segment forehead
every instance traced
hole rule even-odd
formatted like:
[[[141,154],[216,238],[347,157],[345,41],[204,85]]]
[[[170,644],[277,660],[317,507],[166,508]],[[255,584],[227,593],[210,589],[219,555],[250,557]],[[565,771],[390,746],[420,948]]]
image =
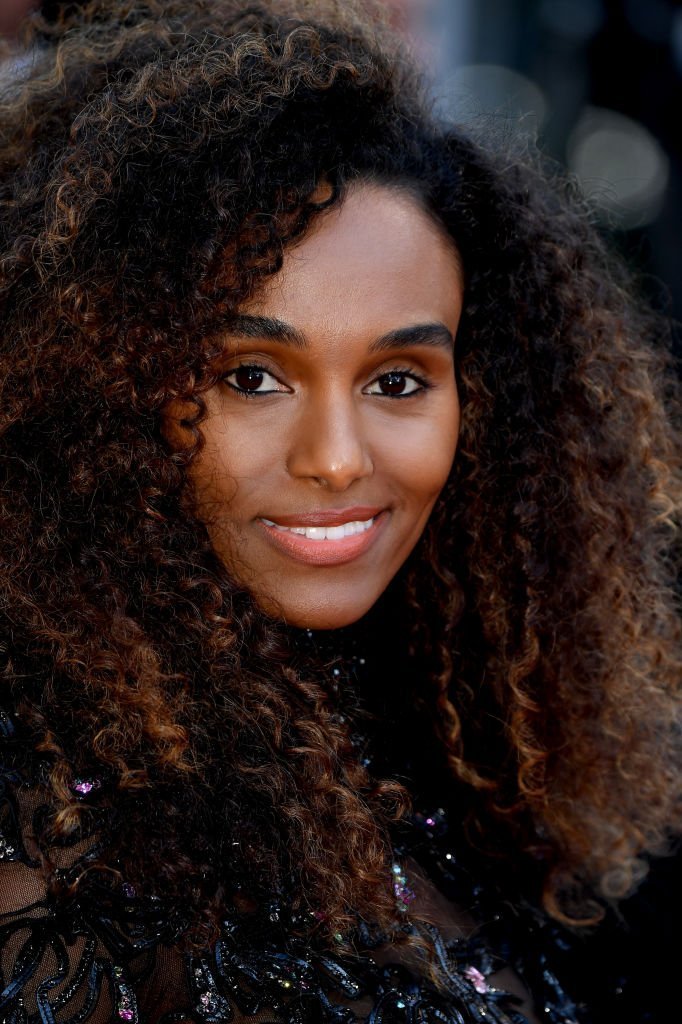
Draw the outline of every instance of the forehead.
[[[460,311],[458,300],[462,285],[461,263],[455,245],[444,229],[407,191],[373,184],[364,184],[353,187],[340,203],[319,214],[302,240],[285,253],[283,266],[244,307],[246,312],[270,314],[307,331],[338,329],[342,320],[346,332],[390,330],[405,323],[438,318],[454,328]]]

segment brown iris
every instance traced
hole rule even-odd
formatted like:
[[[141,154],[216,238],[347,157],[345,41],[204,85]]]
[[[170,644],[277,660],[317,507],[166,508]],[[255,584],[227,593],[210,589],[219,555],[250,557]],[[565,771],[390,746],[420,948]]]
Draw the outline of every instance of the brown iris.
[[[250,392],[255,392],[263,385],[264,371],[257,366],[243,365],[232,371],[229,376],[233,379],[229,383],[239,390]]]
[[[405,391],[406,383],[406,374],[397,372],[390,372],[379,377],[379,383],[384,394],[389,395],[400,395]]]

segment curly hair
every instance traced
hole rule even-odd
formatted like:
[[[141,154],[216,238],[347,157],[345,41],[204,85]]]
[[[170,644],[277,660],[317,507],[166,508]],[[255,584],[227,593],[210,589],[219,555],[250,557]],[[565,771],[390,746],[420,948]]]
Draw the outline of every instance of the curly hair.
[[[456,463],[423,537],[385,599],[408,626],[398,682],[438,743],[439,766],[469,810],[469,841],[503,862],[523,861],[542,874],[544,907],[561,920],[593,920],[604,900],[627,892],[680,823],[675,698],[681,671],[672,556],[681,495],[675,388],[664,323],[638,308],[627,273],[608,254],[575,187],[516,154],[497,152],[431,116],[418,76],[379,22],[347,2],[204,0],[93,0],[81,13],[35,24],[33,67],[0,96],[1,510],[3,679],[48,762],[54,813],[43,846],[83,826],[89,812],[68,785],[75,774],[100,773],[102,803],[114,815],[107,846],[87,872],[119,872],[162,896],[181,895],[202,935],[214,928],[236,890],[259,899],[285,885],[295,907],[314,911],[324,935],[348,934],[358,919],[393,929],[396,916],[389,880],[389,823],[404,812],[407,794],[392,778],[376,779],[360,764],[323,684],[291,660],[283,627],[266,617],[220,563],[192,506],[188,470],[201,446],[202,396],[215,382],[221,331],[316,215],[320,182],[332,183],[334,203],[358,180],[409,187],[451,234],[465,265],[467,295],[455,352],[463,421]],[[176,399],[193,402],[195,443],[189,451],[172,450],[164,435],[164,410]]]

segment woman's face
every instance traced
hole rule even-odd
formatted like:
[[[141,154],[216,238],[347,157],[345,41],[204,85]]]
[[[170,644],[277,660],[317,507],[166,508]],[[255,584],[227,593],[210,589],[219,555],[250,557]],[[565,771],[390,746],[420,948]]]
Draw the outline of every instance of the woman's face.
[[[302,241],[286,252],[282,268],[242,310],[240,318],[227,337],[220,363],[221,382],[206,394],[207,415],[201,426],[206,444],[192,468],[198,508],[219,557],[269,614],[300,627],[337,628],[358,620],[376,602],[416,544],[449,473],[455,453],[460,419],[452,349],[461,309],[463,284],[460,262],[451,240],[408,193],[375,185],[357,185],[339,205],[320,215]],[[182,410],[174,409],[176,432]]]

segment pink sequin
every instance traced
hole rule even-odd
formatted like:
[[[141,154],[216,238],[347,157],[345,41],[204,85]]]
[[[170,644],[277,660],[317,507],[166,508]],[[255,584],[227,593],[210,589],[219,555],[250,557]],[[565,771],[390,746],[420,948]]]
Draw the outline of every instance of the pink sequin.
[[[413,890],[406,885],[398,883],[394,883],[394,892],[397,899],[406,906],[417,897]]]
[[[72,781],[70,787],[72,790],[80,795],[85,796],[94,790],[99,789],[101,785],[100,779],[95,778],[77,778]]]
[[[128,1021],[132,1021],[134,1018],[134,1012],[129,1009],[120,1009],[118,1012],[118,1016],[123,1020]]]
[[[472,966],[469,966],[465,968],[463,973],[471,980],[477,992],[481,994],[487,993],[490,990],[483,974],[476,968]]]

